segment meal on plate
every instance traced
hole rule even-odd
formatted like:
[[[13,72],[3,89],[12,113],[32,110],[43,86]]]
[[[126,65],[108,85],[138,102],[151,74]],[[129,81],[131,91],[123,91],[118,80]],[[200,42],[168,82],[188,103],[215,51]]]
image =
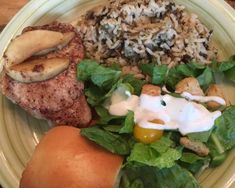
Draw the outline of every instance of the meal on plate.
[[[189,12],[182,6],[166,0],[119,0],[109,1],[107,5],[98,6],[88,11],[79,19],[77,28],[69,24],[55,22],[41,26],[32,26],[25,28],[21,34],[11,41],[4,54],[4,67],[0,80],[0,87],[2,94],[37,118],[45,119],[59,125],[53,128],[42,138],[23,173],[20,183],[21,188],[81,187],[94,188],[98,187],[107,188],[111,187],[132,188],[172,187],[177,188],[185,187],[190,188],[202,187],[196,178],[207,168],[215,167],[223,163],[230,151],[235,145],[235,108],[225,97],[222,89],[215,81],[215,76],[222,73],[231,83],[235,81],[235,56],[221,62],[218,51],[212,44],[213,31],[204,26],[195,14]]]

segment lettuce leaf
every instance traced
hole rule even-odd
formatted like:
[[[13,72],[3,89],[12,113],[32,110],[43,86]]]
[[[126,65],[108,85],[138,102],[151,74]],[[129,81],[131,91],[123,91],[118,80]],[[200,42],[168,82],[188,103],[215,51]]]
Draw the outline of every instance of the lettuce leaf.
[[[232,68],[226,71],[225,72],[226,79],[227,77],[230,81],[235,82],[235,67],[232,67]]]
[[[104,90],[104,89],[97,86],[91,83],[90,82],[85,90],[85,94],[87,98],[87,102],[93,107],[101,105],[105,100],[112,96],[113,92],[121,85],[125,85],[123,84],[122,83],[122,79],[120,79],[114,84],[112,84],[111,88],[108,90]]]
[[[202,132],[191,133],[187,134],[188,138],[192,141],[197,141],[206,143],[208,140],[211,134],[212,130],[211,128],[211,130]]]
[[[122,155],[126,155],[130,153],[130,146],[127,140],[125,139],[120,135],[112,133],[96,126],[92,127],[86,128],[81,129],[81,130],[80,134],[85,137],[92,141],[93,141],[103,147],[109,151],[113,153]]]
[[[140,95],[143,85],[147,82],[146,81],[137,79],[132,75],[130,74],[126,75],[122,78],[122,83],[127,83],[131,85],[134,89],[134,90],[133,94],[138,95]]]
[[[96,112],[99,117],[99,121],[96,123],[100,124],[104,125],[102,124],[108,124],[111,120],[118,119],[124,119],[124,117],[111,115],[109,114],[108,110],[101,106],[97,106],[96,108],[95,106],[95,110]]]
[[[122,126],[118,125],[110,125],[112,124],[103,126],[103,129],[110,132],[115,133],[119,133],[120,129],[121,131]]]
[[[139,68],[140,68],[143,73],[148,75],[152,77],[153,73],[153,72],[155,65],[154,63],[149,63],[147,64],[140,64]]]
[[[166,79],[166,85],[170,87],[170,88],[174,90],[176,84],[181,80],[187,76],[182,75],[177,69],[178,68],[172,67],[174,68],[169,69],[167,78]]]
[[[214,60],[213,62],[212,60],[212,64],[211,68],[212,66],[213,71],[220,73],[222,73],[223,72],[226,78],[233,82],[235,82],[235,55],[232,56],[228,59],[230,60],[219,62]]]
[[[102,88],[106,89],[106,90],[111,88],[113,84],[117,82],[121,75],[121,71],[116,70],[109,68],[107,68],[103,66],[98,64],[96,61],[92,60],[82,60],[77,66],[77,76],[78,80],[85,81],[90,81],[97,86]]]
[[[85,81],[90,80],[91,78],[91,76],[94,71],[99,66],[97,62],[95,60],[85,59],[83,60],[78,64],[77,65],[77,76],[78,80]]]
[[[143,65],[142,64],[141,69],[149,75],[152,76],[152,83],[158,85],[164,85],[164,84],[172,89],[174,89],[176,84],[181,80],[186,77],[188,77],[192,76],[198,79],[200,86],[201,86],[205,89],[212,83],[214,82],[214,77],[212,69],[208,66],[200,65],[193,62],[190,62],[192,63],[178,65],[169,69],[166,65],[155,65],[154,68],[151,63],[151,66]],[[153,67],[153,68],[152,73],[149,69],[151,68]]]
[[[162,153],[166,152],[168,149],[169,148],[172,146],[173,146],[174,143],[173,142],[170,138],[166,137],[162,136],[164,137],[161,137],[161,139],[157,141],[150,144],[150,147],[157,151],[157,152]]]
[[[160,140],[148,145],[147,144],[137,143],[134,146],[129,157],[127,158],[127,162],[130,163],[136,163],[150,166],[157,167],[160,169],[165,168],[169,168],[175,165],[175,161],[179,159],[181,156],[181,151],[172,147],[172,143],[173,143],[170,139],[166,137],[162,137]]]
[[[198,73],[198,69],[193,63],[189,64],[191,63],[187,64],[181,64],[177,66],[177,71],[182,75],[188,77],[192,77],[190,76],[195,77],[200,73]]]
[[[102,88],[111,88],[112,85],[120,78],[121,72],[121,71],[114,70],[110,68],[106,68],[102,66],[98,66],[94,71],[91,76],[91,81],[96,85]]]
[[[191,164],[199,160],[203,160],[204,158],[197,155],[193,153],[189,152],[185,152],[181,155],[183,156],[180,158],[181,161]]]
[[[198,77],[197,75],[197,79],[201,87],[205,89],[208,88],[209,85],[215,82],[214,75],[211,68],[210,67],[206,67],[202,73],[202,75],[201,73]]]
[[[85,96],[87,97],[87,101],[91,106],[95,106],[99,104],[102,100],[104,95],[105,95],[105,91],[104,91],[97,86],[96,86],[92,84],[90,86],[85,89]]]
[[[180,165],[188,170],[193,174],[196,174],[202,170],[206,167],[208,167],[210,162],[210,158],[208,157],[201,157],[193,153],[189,152],[183,152],[179,162]]]
[[[157,66],[154,66],[153,70],[152,83],[158,85],[162,85],[165,81],[167,75],[168,69],[167,65],[161,65]]]
[[[124,188],[132,186],[134,182],[138,181],[140,186],[141,184],[143,188],[172,188],[170,187],[179,188],[201,188],[200,184],[197,181],[190,172],[183,168],[178,165],[176,165],[170,168],[165,168],[160,170],[156,168],[152,167],[145,166],[141,167],[130,167],[124,168],[123,173],[123,175],[121,179],[120,188]]]
[[[208,143],[210,145],[215,145],[219,153],[222,153],[228,150],[229,150],[235,146],[235,106],[229,106],[222,114],[219,118],[216,119],[214,129]]]
[[[120,130],[119,133],[131,133],[133,132],[133,128],[135,123],[134,122],[134,112],[130,111],[129,111],[127,115],[123,124],[123,126]]]
[[[219,62],[215,60],[213,60],[211,66],[213,70],[213,71],[218,72],[223,72],[228,70],[234,67],[235,65],[235,55],[232,56],[226,61]]]
[[[222,163],[226,158],[229,150],[233,148],[235,145],[235,106],[230,106],[226,108],[226,109],[219,118],[216,119],[215,123],[214,128],[208,141],[206,144],[209,147],[210,151],[210,155],[212,159],[212,166],[216,166]]]

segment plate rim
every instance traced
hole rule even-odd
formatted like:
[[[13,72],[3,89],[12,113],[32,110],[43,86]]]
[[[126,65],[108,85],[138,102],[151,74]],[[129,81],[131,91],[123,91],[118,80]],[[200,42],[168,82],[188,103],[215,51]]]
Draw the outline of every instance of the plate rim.
[[[1,73],[3,62],[2,64],[2,59],[3,53],[7,47],[7,46],[12,38],[26,20],[25,15],[26,17],[26,12],[30,10],[31,14],[27,13],[28,17],[32,16],[34,12],[40,8],[41,6],[45,5],[51,1],[47,0],[39,0],[41,1],[35,0],[31,0],[19,10],[17,14],[13,17],[1,33],[0,36],[0,41],[5,40],[6,45],[4,44],[5,45],[0,52],[0,71]],[[212,4],[213,4],[218,7],[222,10],[223,8],[226,17],[230,19],[230,21],[234,22],[234,26],[235,24],[235,12],[233,8],[226,2],[222,0],[207,0]],[[1,165],[0,174],[0,184],[5,187],[8,187],[9,184],[6,182],[9,182],[3,178],[6,177],[2,173],[3,170],[9,171],[8,176],[11,172],[10,168],[9,170],[8,168],[10,167],[5,166],[5,168],[3,164]],[[3,161],[4,155],[2,149],[2,143],[0,143],[0,161]],[[6,41],[4,36],[9,34],[13,28],[14,28],[18,28],[13,30],[16,32],[11,33],[11,35],[5,38],[9,38]],[[53,5],[59,4],[64,1],[70,2],[68,1],[70,0],[57,0],[55,4]],[[20,24],[20,20],[24,17],[24,22]],[[0,100],[2,100],[2,96],[0,96]],[[233,181],[235,181],[235,177],[234,176]],[[196,0],[190,0],[193,1],[198,1]],[[17,27],[16,26],[15,22],[16,24],[17,22]],[[0,101],[1,105],[2,101]]]

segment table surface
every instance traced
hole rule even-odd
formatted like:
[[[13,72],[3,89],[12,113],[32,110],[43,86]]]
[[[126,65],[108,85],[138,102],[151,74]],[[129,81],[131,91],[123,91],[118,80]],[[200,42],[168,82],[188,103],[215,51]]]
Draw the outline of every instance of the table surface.
[[[21,7],[29,1],[30,0],[0,0],[0,29],[3,29],[4,27],[16,13]]]

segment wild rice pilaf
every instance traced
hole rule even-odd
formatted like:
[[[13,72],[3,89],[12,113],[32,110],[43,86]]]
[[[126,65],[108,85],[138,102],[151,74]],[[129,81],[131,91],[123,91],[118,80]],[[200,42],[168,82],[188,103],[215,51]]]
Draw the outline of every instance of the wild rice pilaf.
[[[190,61],[195,61],[202,64],[208,64],[216,55],[215,50],[211,47],[209,43],[212,32],[203,25],[195,14],[187,12],[183,6],[177,5],[173,2],[162,0],[112,0],[108,5],[97,7],[87,12],[82,18],[78,28],[81,32],[86,50],[86,56],[100,61],[102,63],[118,62],[122,65],[135,65],[140,62],[148,63],[149,62],[154,62],[157,64],[166,64],[170,67],[174,66],[180,63],[186,63]]]

